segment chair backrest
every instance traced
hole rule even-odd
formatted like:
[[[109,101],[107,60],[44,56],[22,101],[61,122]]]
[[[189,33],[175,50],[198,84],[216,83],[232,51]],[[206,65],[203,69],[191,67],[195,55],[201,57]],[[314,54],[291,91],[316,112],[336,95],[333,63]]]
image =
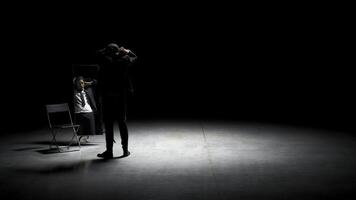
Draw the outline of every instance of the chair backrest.
[[[46,107],[47,116],[50,128],[52,128],[52,124],[53,126],[51,119],[50,114],[55,113],[62,113],[67,112],[69,117],[69,123],[73,125],[73,123],[69,107],[68,103],[62,103],[60,104],[47,104]]]
[[[70,111],[69,110],[69,108],[68,103],[63,103],[61,104],[50,104],[46,105],[47,114],[48,113],[64,112]]]

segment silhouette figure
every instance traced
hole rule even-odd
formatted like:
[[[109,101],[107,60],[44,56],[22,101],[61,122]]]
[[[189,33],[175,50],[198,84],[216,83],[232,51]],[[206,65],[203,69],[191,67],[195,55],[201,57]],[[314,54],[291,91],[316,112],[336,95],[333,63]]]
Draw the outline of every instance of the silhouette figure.
[[[113,157],[114,129],[114,122],[118,121],[123,152],[123,157],[131,155],[128,149],[128,130],[126,122],[127,104],[127,99],[128,93],[133,91],[131,81],[129,77],[129,67],[136,61],[137,57],[131,50],[120,47],[116,44],[110,43],[105,48],[98,51],[101,65],[99,72],[98,88],[101,94],[102,98],[103,118],[105,127],[106,151],[97,155],[99,157],[108,159]]]

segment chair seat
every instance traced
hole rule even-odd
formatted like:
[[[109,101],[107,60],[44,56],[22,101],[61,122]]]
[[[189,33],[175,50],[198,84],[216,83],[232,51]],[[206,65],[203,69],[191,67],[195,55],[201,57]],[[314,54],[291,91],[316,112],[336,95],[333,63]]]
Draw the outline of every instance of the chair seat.
[[[62,124],[60,125],[54,125],[53,128],[63,128],[61,129],[66,128],[70,128],[75,127],[73,128],[77,128],[81,125],[77,125],[73,124],[75,125],[69,124]]]

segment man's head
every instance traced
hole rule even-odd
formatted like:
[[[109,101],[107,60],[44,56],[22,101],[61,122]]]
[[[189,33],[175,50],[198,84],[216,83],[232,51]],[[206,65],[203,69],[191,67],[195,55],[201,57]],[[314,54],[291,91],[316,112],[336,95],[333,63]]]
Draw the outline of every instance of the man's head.
[[[115,43],[110,43],[103,49],[99,50],[99,52],[105,55],[112,56],[116,55],[117,56],[125,56],[128,52],[124,47],[120,47]]]
[[[83,90],[85,86],[84,78],[81,76],[77,76],[79,77],[76,77],[74,81],[75,81],[75,86],[77,90]]]
[[[120,48],[117,44],[113,43],[109,43],[106,48],[111,51],[113,52],[117,52],[121,49]]]

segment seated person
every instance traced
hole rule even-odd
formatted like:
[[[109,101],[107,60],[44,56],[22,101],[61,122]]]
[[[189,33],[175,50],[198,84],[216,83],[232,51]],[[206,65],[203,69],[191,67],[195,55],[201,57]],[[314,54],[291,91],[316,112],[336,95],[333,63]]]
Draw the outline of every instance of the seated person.
[[[93,93],[91,87],[97,81],[86,82],[82,76],[79,76],[73,79],[74,85],[74,102],[75,120],[76,124],[80,125],[78,132],[78,135],[80,135],[80,139],[85,135],[84,141],[87,142],[89,141],[89,135],[95,135],[95,120],[94,113],[96,110],[96,104]]]

